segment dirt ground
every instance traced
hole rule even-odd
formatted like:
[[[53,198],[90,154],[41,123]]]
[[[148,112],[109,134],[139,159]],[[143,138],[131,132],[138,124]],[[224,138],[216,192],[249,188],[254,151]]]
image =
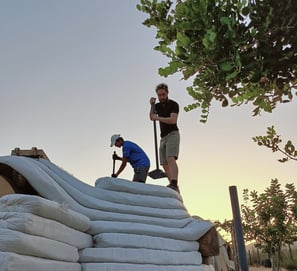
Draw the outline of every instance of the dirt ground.
[[[270,271],[271,269],[272,268],[268,268],[261,266],[249,266],[249,271]]]
[[[273,268],[269,268],[261,266],[249,266],[249,271],[271,271],[272,269]],[[284,268],[280,269],[283,271],[287,271],[288,270]]]

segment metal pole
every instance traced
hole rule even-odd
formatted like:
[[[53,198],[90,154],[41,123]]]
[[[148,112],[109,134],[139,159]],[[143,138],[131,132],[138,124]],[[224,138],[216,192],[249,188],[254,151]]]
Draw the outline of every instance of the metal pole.
[[[239,266],[241,271],[247,271],[249,270],[247,261],[246,252],[243,235],[242,225],[241,221],[240,210],[238,200],[237,191],[236,186],[230,186],[229,189],[230,196],[232,209],[233,216],[233,220],[235,235],[236,246],[238,251],[237,251]]]

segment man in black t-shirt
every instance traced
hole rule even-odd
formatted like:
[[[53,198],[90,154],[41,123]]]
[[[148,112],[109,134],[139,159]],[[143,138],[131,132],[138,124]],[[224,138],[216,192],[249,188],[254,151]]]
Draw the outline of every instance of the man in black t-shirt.
[[[159,150],[160,154],[160,163],[163,167],[167,175],[170,182],[169,187],[179,192],[178,183],[178,167],[176,161],[178,159],[180,139],[179,130],[177,126],[177,122],[179,111],[179,107],[178,103],[168,98],[168,86],[162,83],[157,85],[155,90],[158,97],[159,103],[155,103],[157,98],[153,97],[150,100],[151,107],[150,114],[150,118],[153,122],[154,120],[159,121],[161,133],[161,137]]]

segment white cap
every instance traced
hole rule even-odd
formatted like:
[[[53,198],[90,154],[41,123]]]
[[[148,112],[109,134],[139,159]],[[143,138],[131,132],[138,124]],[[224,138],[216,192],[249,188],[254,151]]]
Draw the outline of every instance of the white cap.
[[[120,134],[115,134],[111,136],[111,143],[110,147],[114,146],[117,139],[120,138]]]

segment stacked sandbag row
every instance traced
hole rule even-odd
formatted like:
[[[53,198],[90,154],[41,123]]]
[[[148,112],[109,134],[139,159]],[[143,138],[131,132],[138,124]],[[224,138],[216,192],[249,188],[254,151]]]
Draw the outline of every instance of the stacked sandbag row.
[[[209,230],[211,224],[209,222],[196,220],[189,216],[182,203],[180,195],[173,191],[167,188],[138,183],[133,183],[125,180],[106,178],[101,178],[96,181],[96,191],[100,194],[105,194],[111,193],[120,195],[122,204],[129,206],[129,212],[127,216],[121,215],[119,218],[115,212],[110,212],[110,219],[92,220],[89,232],[94,236],[95,248],[85,248],[80,251],[80,259],[84,271],[104,271],[109,270],[114,271],[119,270],[128,271],[176,271],[180,270],[191,271],[208,270],[207,266],[202,264],[202,260],[197,239]]]
[[[173,271],[177,270],[194,271],[206,270],[210,267],[203,264],[197,240],[205,234],[213,225],[209,221],[197,220],[191,217],[184,206],[180,195],[171,189],[162,186],[137,183],[121,179],[116,179],[108,177],[97,179],[95,187],[82,182],[47,160],[41,159],[30,159],[23,157],[1,157],[0,162],[4,162],[22,174],[39,194],[45,198],[64,204],[76,211],[89,217],[91,226],[88,232],[93,235],[97,245],[79,250],[79,258],[83,271],[115,271],[119,270],[140,271],[144,270],[157,271]]]
[[[81,271],[81,266],[79,262],[79,250],[88,247],[92,247],[93,243],[92,236],[86,233],[90,226],[90,220],[85,216],[69,209],[65,206],[36,196],[17,194],[13,194],[0,197],[0,271],[45,271],[49,270],[62,271]]]
[[[39,160],[42,164],[47,166],[52,172],[51,174],[69,194],[70,193],[81,205],[79,210],[91,218],[91,227],[89,231],[94,237],[95,248],[86,248],[80,251],[80,260],[84,271],[129,270],[171,271],[180,270],[190,271],[207,270],[212,268],[203,264],[197,240],[209,230],[212,224],[206,221],[198,221],[190,216],[184,206],[180,195],[168,188],[155,185],[136,183],[121,179],[101,178],[96,181],[95,188],[81,185],[81,182],[70,176],[61,169],[45,160]],[[84,191],[86,195],[80,195],[79,191]],[[69,182],[61,181],[57,176]],[[71,188],[66,184],[71,182]],[[83,206],[89,208],[81,208]]]

